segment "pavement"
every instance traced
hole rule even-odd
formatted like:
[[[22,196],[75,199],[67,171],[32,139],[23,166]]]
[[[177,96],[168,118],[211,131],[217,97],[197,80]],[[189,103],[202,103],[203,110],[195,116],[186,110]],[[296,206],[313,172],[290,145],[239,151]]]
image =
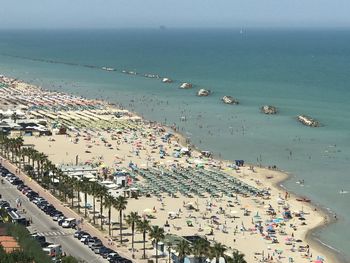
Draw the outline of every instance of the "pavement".
[[[5,184],[0,185],[0,191],[2,195],[2,199],[6,200],[10,203],[11,207],[16,207],[16,199],[20,198],[22,204],[18,211],[25,209],[25,213],[20,213],[32,222],[28,229],[32,233],[37,233],[46,237],[47,242],[49,242],[62,245],[62,249],[67,255],[71,255],[78,259],[82,260],[89,263],[96,262],[107,262],[105,259],[91,251],[88,247],[84,245],[77,239],[73,235],[75,230],[69,228],[65,229],[60,226],[34,204],[28,200],[25,196],[16,189],[16,186],[11,185],[7,180],[4,180]]]
[[[89,248],[73,237],[72,233],[67,234],[67,230],[61,227],[47,215],[31,202],[13,186],[8,182],[5,179],[6,183],[0,187],[3,198],[10,202],[11,206],[16,207],[15,201],[19,196],[22,201],[22,208],[25,208],[27,214],[26,217],[31,217],[33,222],[33,232],[39,232],[47,234],[48,241],[61,244],[64,251],[68,254],[81,259],[88,263],[99,262],[107,262],[106,260],[92,252]],[[66,217],[70,217],[80,219],[82,215],[80,215],[68,207],[36,182],[26,175],[15,166],[7,160],[1,158],[1,164],[17,176],[28,186],[33,190],[37,192],[57,209],[63,212]],[[131,255],[127,253],[127,249],[125,248],[117,247],[116,243],[110,243],[109,238],[89,223],[84,220],[84,223],[79,225],[80,229],[85,231],[94,236],[98,237],[102,241],[104,245],[118,252],[122,256],[130,259]]]

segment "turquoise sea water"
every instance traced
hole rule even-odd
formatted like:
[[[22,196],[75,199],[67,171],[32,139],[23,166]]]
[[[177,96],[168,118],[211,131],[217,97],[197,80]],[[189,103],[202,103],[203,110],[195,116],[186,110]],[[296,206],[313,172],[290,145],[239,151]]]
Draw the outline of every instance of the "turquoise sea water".
[[[190,140],[202,149],[210,150],[226,159],[244,159],[251,163],[274,164],[293,175],[285,184],[290,190],[308,197],[337,214],[337,223],[319,231],[317,235],[324,243],[337,249],[350,259],[350,218],[350,194],[339,194],[341,188],[350,192],[350,103],[350,30],[247,30],[241,35],[238,30],[117,30],[95,31],[0,31],[0,74],[14,76],[51,89],[68,91],[90,97],[104,98],[119,103],[149,119],[171,124],[175,122]],[[174,79],[173,84],[163,84],[158,80],[119,73],[122,69],[157,74]],[[308,128],[298,123],[295,117],[299,114],[307,114],[319,120],[325,126],[318,128]],[[259,107],[265,104],[276,105],[281,112],[275,116],[267,116],[259,113]],[[225,95],[232,95],[240,101],[240,106],[224,105],[219,99]],[[195,90],[206,87],[214,92],[209,98],[195,97]],[[119,71],[111,72],[80,66],[85,64],[112,67]],[[193,82],[196,86],[191,90],[177,89],[181,81]],[[35,61],[27,58],[74,63],[80,65],[72,65]],[[306,180],[304,188],[295,182],[300,179]],[[187,116],[187,122],[180,122],[180,116]]]

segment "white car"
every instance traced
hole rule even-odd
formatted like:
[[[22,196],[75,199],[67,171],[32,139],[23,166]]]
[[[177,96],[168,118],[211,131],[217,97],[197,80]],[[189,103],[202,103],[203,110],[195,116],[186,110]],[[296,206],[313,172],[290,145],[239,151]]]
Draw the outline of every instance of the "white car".
[[[65,228],[75,227],[76,225],[76,219],[74,218],[67,218],[67,220],[66,218],[62,224],[62,227]]]
[[[89,234],[85,234],[87,235],[83,235],[80,239],[80,241],[84,243],[85,241],[91,237]]]

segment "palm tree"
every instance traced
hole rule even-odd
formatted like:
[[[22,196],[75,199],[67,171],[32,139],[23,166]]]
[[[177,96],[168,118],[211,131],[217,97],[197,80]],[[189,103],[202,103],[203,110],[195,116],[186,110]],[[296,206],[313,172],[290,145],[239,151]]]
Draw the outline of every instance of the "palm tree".
[[[50,179],[51,190],[52,189],[54,196],[56,192],[55,190],[56,190],[55,184],[55,180],[58,175],[59,170],[60,171],[55,165],[51,163],[50,166],[50,170],[52,174],[51,173],[51,177],[49,173]]]
[[[95,205],[95,200],[96,196],[100,193],[98,193],[99,189],[99,184],[96,182],[90,182],[89,193],[90,194],[92,195],[93,199],[93,224],[95,224],[95,212],[96,214]]]
[[[44,153],[40,153],[40,151],[37,156],[37,160],[36,158],[37,164],[37,173],[40,180],[42,179],[43,165],[47,159],[47,157]]]
[[[3,131],[2,129],[0,132],[0,139],[1,151],[1,155],[4,156],[5,142],[7,137],[6,136],[4,132]]]
[[[187,240],[182,239],[176,246],[175,249],[177,251],[179,260],[180,263],[184,263],[184,261],[185,257],[191,253],[191,248]]]
[[[116,199],[114,208],[115,207],[119,212],[119,216],[120,220],[119,219],[120,231],[120,242],[122,245],[122,211],[126,209],[127,201],[127,199],[126,198],[122,196],[118,196]]]
[[[227,250],[225,246],[220,243],[216,242],[218,243],[213,244],[215,245],[211,248],[214,258],[215,256],[216,262],[217,263],[219,263],[220,257],[224,257],[224,254],[226,250]]]
[[[235,250],[232,255],[232,263],[246,263],[248,262],[244,259],[245,255],[242,253],[241,253],[237,250]]]
[[[50,190],[51,186],[52,180],[50,177],[50,173],[52,170],[54,166],[51,162],[52,161],[46,160],[43,164],[42,169],[43,173],[42,182],[44,186]]]
[[[205,239],[197,239],[193,244],[192,248],[192,252],[195,258],[195,262],[202,262],[203,257],[204,257],[209,249],[209,242],[204,240]]]
[[[150,221],[145,219],[138,221],[136,227],[138,231],[142,232],[143,236],[143,257],[145,260],[146,256],[145,251],[146,235],[147,232],[150,228]]]
[[[90,191],[90,186],[89,181],[88,179],[84,177],[81,182],[81,190],[84,194],[84,216],[86,219],[87,215],[87,196]]]
[[[82,190],[83,186],[83,183],[81,178],[75,178],[74,182],[73,183],[74,188],[77,192],[77,200],[78,198],[77,203],[78,213],[80,213],[80,194]]]
[[[160,240],[164,239],[164,229],[158,226],[152,226],[150,229],[149,235],[153,242],[156,246],[156,263],[158,263],[158,244]]]
[[[128,216],[127,214],[126,222],[130,227],[131,225],[132,235],[132,252],[134,255],[134,238],[135,226],[140,219],[140,217],[137,212],[131,212]]]
[[[58,197],[60,198],[62,195],[62,191],[64,187],[64,182],[63,182],[65,175],[61,170],[58,170],[57,175],[59,181],[57,189],[58,189]]]
[[[23,139],[22,137],[18,137],[14,139],[13,138],[14,150],[15,157],[19,157],[20,155],[20,150],[23,145]]]
[[[100,198],[100,226],[102,231],[103,229],[103,209],[104,207],[103,202],[104,198],[108,193],[108,191],[106,187],[104,186],[100,186],[98,190],[98,195]]]
[[[104,207],[108,209],[108,219],[109,225],[108,229],[109,233],[109,236],[111,236],[111,209],[115,202],[115,199],[112,195],[108,194],[107,194],[104,199],[103,204]]]

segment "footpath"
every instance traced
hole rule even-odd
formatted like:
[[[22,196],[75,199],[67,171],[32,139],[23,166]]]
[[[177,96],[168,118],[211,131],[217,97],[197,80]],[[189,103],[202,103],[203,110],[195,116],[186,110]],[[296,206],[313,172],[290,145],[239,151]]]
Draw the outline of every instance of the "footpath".
[[[59,210],[67,217],[75,218],[79,220],[83,217],[59,200],[48,191],[41,186],[35,181],[33,180],[14,165],[7,160],[1,157],[1,164],[6,168],[12,173],[19,177],[24,183],[26,185],[36,192],[42,197],[46,199],[49,203],[53,205]],[[85,220],[84,219],[82,224],[80,224],[80,229],[89,233],[90,235],[98,237],[103,242],[104,246],[108,247],[116,251],[123,257],[131,259],[134,263],[145,262],[144,260],[138,260],[132,259],[131,253],[127,249],[126,247],[119,247],[113,240],[111,243],[111,239]]]

